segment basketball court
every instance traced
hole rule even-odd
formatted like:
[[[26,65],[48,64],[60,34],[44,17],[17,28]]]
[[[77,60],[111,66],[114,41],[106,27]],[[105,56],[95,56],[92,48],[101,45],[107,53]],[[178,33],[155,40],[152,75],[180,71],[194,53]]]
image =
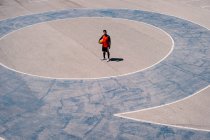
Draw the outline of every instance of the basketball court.
[[[210,111],[209,107],[210,87],[210,22],[208,18],[210,14],[210,2],[206,0],[189,0],[179,1],[175,0],[137,1],[117,0],[113,1],[91,0],[11,0],[0,0],[0,140],[46,140],[50,139],[61,140],[78,140],[82,139],[93,140],[147,140],[156,139],[177,140],[181,139],[186,140],[210,140]],[[102,36],[104,28],[112,38],[111,53],[111,62],[103,61],[101,47],[97,40]]]

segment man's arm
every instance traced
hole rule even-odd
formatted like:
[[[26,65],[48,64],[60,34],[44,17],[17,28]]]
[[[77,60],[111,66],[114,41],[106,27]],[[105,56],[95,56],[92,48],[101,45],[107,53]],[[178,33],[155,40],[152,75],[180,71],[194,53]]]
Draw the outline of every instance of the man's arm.
[[[100,41],[103,37],[102,35],[99,40]]]
[[[111,37],[110,36],[108,37],[109,43],[109,48],[111,48]]]

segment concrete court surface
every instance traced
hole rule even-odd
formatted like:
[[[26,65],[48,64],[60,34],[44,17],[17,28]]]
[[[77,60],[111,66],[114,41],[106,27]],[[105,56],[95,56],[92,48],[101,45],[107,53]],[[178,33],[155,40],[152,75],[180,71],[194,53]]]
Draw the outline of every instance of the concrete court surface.
[[[2,39],[0,47],[1,48],[0,57],[3,64],[11,68],[22,72],[40,76],[60,78],[96,78],[121,75],[138,71],[153,65],[168,55],[173,48],[173,41],[168,34],[161,30],[152,26],[142,23],[125,20],[104,18],[79,18],[81,19],[76,19],[56,21],[48,22],[22,29],[7,36]],[[103,29],[106,29],[111,35],[113,49],[111,48],[111,59],[123,59],[119,61],[113,61],[110,63],[101,60],[103,57],[101,49],[101,45],[96,43],[103,33]],[[159,39],[155,37],[159,35]]]
[[[152,78],[148,76],[150,81],[156,88],[157,84],[159,88],[149,89],[149,84],[143,81],[137,83],[134,75],[132,80],[128,82],[121,77],[119,81],[115,79],[111,83],[111,87],[103,80],[97,83],[101,86],[96,86],[94,82],[88,82],[86,86],[88,90],[81,88],[83,84],[76,84],[70,81],[60,81],[46,82],[48,79],[42,79],[25,75],[20,77],[9,70],[2,69],[1,76],[1,131],[0,135],[6,139],[210,139],[208,132],[210,128],[208,101],[209,95],[209,87],[198,93],[194,92],[194,86],[190,86],[196,79],[187,80],[186,86],[179,85],[178,88],[186,87],[181,91],[192,92],[190,95],[197,94],[183,100],[182,95],[178,94],[179,98],[166,102],[161,101],[167,99],[160,93],[166,91],[171,85],[163,86],[155,83],[154,79],[158,78],[159,74]],[[168,1],[161,0],[155,1],[100,1],[93,0],[87,1],[77,0],[79,1],[35,1],[0,1],[1,7],[1,19],[4,19],[29,14],[46,12],[52,10],[58,10],[70,8],[120,8],[137,9],[157,12],[182,18],[209,28],[210,22],[206,17],[210,16],[209,13],[209,7],[210,3],[206,0],[193,1],[187,0],[181,2],[176,0]],[[151,28],[142,23],[131,23],[127,21],[110,20],[105,24],[112,23],[110,31],[121,34],[126,31],[144,40],[144,44],[154,37],[156,38],[148,46],[153,49],[155,44],[159,43],[166,48],[155,54],[156,50],[151,50],[153,53],[151,59],[143,58],[151,62],[144,67],[150,66],[165,56],[170,49],[170,39],[157,29]],[[3,49],[12,55],[7,55],[8,59],[16,54],[16,62],[21,57],[20,53],[9,52],[14,50],[19,51],[23,50],[28,46],[27,41],[31,42],[37,33],[41,32],[41,35],[54,33],[61,29],[59,25],[65,26],[67,22],[77,24],[77,20],[52,21],[51,23],[43,23],[22,29],[11,34],[3,38],[0,42],[1,47],[11,46]],[[209,68],[208,61],[209,57],[204,57],[207,59],[198,62],[187,69],[183,66],[181,71],[188,71],[187,74],[191,73],[192,68],[197,70],[192,72],[194,76],[205,80],[198,82],[200,86],[204,88],[208,85],[208,73],[202,74],[201,72],[203,67]],[[49,75],[48,71],[40,74],[33,71],[28,72],[24,65],[16,69],[24,72],[37,75],[52,77],[64,77],[67,75],[56,75],[60,72],[53,73]],[[135,55],[141,58],[135,50],[133,59],[134,63],[140,62],[139,66],[128,62],[132,69],[121,73],[132,72],[138,69],[143,69],[141,61],[136,61]],[[129,102],[141,100],[147,91],[151,94],[146,95],[147,99],[145,102],[127,109],[126,106],[129,106]],[[1,54],[1,61],[5,65],[14,69],[20,65],[15,62],[3,61],[5,58]],[[101,106],[107,106],[112,110],[105,111],[88,104],[90,102],[97,102],[97,100],[103,104],[97,103]],[[123,106],[117,98],[117,94],[122,94],[129,99]],[[95,115],[89,114],[88,117],[78,111],[74,112],[75,108],[82,109],[87,109],[83,112],[89,113],[96,109]],[[125,118],[134,119],[135,121],[123,119],[116,121],[111,116],[120,112],[120,116]],[[74,38],[68,34],[50,38],[56,43],[55,38],[64,37],[68,37],[63,41]],[[51,114],[54,118],[48,122],[48,118],[45,113]],[[133,46],[143,42],[140,39],[135,42],[131,41]],[[28,101],[33,104],[24,111],[23,105],[29,105]],[[130,99],[133,94],[127,94],[130,93],[141,93],[140,95]],[[15,43],[21,41],[21,37],[28,38],[21,44]],[[102,129],[111,135],[105,134],[94,129]],[[95,20],[94,24],[104,22],[103,19]],[[87,103],[85,97],[82,93],[86,93],[90,101]],[[22,133],[31,125],[31,131],[25,131],[29,134]],[[53,113],[54,109],[59,112],[57,118]],[[42,113],[35,117],[30,115],[37,112]],[[121,105],[121,109],[114,111],[117,107],[115,104]],[[128,29],[128,25],[137,27],[132,30]],[[161,34],[165,40],[160,39],[156,34]],[[24,84],[17,85],[17,81],[24,81]],[[88,25],[90,19],[81,23]],[[76,44],[72,46],[79,46],[77,41],[70,41]],[[36,105],[43,100],[45,105]],[[191,54],[197,58],[202,54]],[[94,96],[91,93],[105,93]],[[160,105],[162,106],[157,108],[145,109]],[[81,27],[79,31],[75,29],[75,34],[82,31]],[[104,118],[98,118],[97,114],[101,114]],[[119,32],[116,28],[120,21]],[[29,95],[21,101],[21,97],[26,97],[25,93]],[[42,43],[49,43],[44,38]],[[107,122],[108,120],[115,125],[115,127]],[[122,112],[136,111],[126,114]],[[79,117],[77,121],[74,120],[75,116]],[[64,122],[65,126],[60,126],[62,123],[57,122]],[[208,50],[204,53],[208,56],[209,52]],[[148,105],[150,101],[155,103],[151,105]],[[140,87],[146,84],[145,89]],[[70,88],[69,85],[74,85],[74,88]],[[67,27],[73,29],[68,23]],[[119,38],[116,37],[117,42],[120,42]],[[127,66],[120,69],[126,70]],[[100,100],[102,95],[105,100]],[[94,126],[90,129],[87,125]],[[139,51],[147,51],[141,48]],[[74,76],[80,77],[86,74]],[[134,111],[139,109],[144,109],[146,110]],[[183,129],[179,127],[187,127],[187,129]],[[207,42],[206,48],[210,46]],[[92,75],[97,76],[102,77],[103,75]],[[147,52],[142,53],[148,56]],[[52,31],[52,27],[57,28]],[[96,30],[91,33],[96,34]],[[37,45],[32,43],[32,47]],[[160,79],[156,83],[161,83]],[[17,86],[15,91],[13,86]],[[154,91],[155,98],[152,97]],[[73,97],[69,97],[72,92]],[[168,103],[172,103],[168,105],[163,105]],[[112,113],[107,116],[106,113]],[[31,32],[35,29],[34,34]],[[45,33],[40,31],[46,30]],[[201,43],[205,44],[205,40]],[[32,94],[38,95],[28,96]],[[15,98],[19,100],[15,102]],[[33,123],[29,123],[30,119]],[[198,64],[203,62],[203,65]],[[76,96],[76,93],[81,96]],[[176,92],[169,92],[173,94]],[[35,110],[34,112],[28,110]],[[44,127],[41,122],[45,124]],[[16,46],[21,48],[15,48]],[[123,64],[124,62],[118,64]]]

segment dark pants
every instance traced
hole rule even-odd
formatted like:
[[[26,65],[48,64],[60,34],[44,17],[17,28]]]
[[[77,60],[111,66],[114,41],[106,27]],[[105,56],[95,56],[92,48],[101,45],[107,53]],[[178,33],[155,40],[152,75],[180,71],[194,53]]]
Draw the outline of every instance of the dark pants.
[[[106,53],[107,51],[108,58],[109,60],[110,56],[109,47],[102,47],[103,54],[104,60],[105,58]]]

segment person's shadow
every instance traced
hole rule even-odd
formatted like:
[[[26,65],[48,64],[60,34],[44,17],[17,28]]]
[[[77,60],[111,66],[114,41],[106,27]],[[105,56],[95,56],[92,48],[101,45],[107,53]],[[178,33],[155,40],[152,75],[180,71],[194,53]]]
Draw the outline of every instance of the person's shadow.
[[[110,61],[119,62],[125,60],[122,58],[111,58]]]

